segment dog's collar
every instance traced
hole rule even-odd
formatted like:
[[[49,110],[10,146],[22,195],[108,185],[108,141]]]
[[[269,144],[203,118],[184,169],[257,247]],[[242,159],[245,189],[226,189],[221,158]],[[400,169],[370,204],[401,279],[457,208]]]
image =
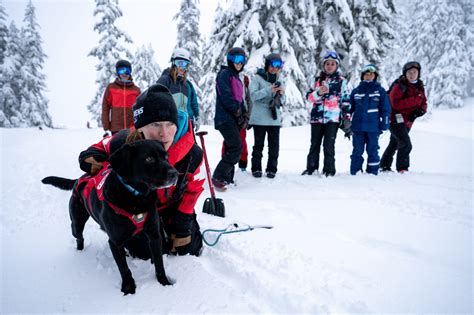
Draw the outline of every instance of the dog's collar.
[[[127,184],[123,178],[120,175],[116,174],[117,177],[122,184],[132,193],[136,196],[141,195],[143,195],[144,194],[140,192],[131,186]]]

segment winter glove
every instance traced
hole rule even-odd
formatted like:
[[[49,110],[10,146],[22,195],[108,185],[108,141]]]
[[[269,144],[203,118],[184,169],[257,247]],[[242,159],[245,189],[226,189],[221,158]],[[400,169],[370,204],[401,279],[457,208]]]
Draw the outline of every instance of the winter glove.
[[[239,125],[240,129],[246,129],[248,128],[249,116],[247,112],[246,111],[243,115],[244,120],[243,121],[241,125]]]
[[[193,119],[193,123],[194,131],[197,132],[199,130],[200,126],[199,117],[194,117]]]
[[[173,254],[183,254],[183,255],[187,253],[186,246],[191,243],[191,236],[194,223],[194,214],[187,214],[177,211],[175,215],[172,218],[170,224],[171,237],[170,252]]]
[[[194,214],[187,214],[177,210],[175,215],[171,218],[170,225],[170,230],[171,234],[176,235],[177,238],[181,238],[186,237],[191,235],[193,226],[194,224]]]
[[[95,175],[103,168],[103,164],[102,162],[98,162],[92,155],[84,160],[84,166],[90,167],[88,172],[87,173],[91,175]]]
[[[246,128],[248,125],[249,118],[248,113],[242,113],[242,110],[239,108],[234,114],[237,120],[237,124],[240,129],[246,129]]]
[[[344,133],[345,138],[349,138],[347,139],[350,140],[353,133],[351,129],[351,126],[352,124],[350,120],[344,119],[341,123],[340,128]]]
[[[424,115],[425,113],[425,112],[422,108],[418,108],[416,109],[410,113],[409,119],[411,122],[415,121],[415,119]]]

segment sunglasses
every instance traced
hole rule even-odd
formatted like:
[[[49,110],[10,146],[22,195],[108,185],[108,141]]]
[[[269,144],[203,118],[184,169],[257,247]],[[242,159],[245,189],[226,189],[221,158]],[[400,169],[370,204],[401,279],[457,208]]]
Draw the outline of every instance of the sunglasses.
[[[190,63],[191,62],[186,60],[180,59],[176,59],[178,60],[174,60],[173,63],[176,66],[182,69],[187,70],[189,67]]]
[[[228,55],[227,58],[229,60],[235,64],[240,64],[245,65],[246,63],[246,57],[243,55]]]
[[[338,55],[337,52],[333,51],[327,51],[323,58],[326,59],[330,58],[334,59],[338,59]]]
[[[373,73],[377,72],[377,69],[375,65],[371,64],[364,66],[362,70],[363,74],[365,72],[375,72]]]
[[[117,74],[120,75],[130,75],[131,73],[131,69],[126,67],[122,67],[117,69]]]
[[[280,60],[276,59],[278,60],[272,60],[270,61],[270,65],[271,67],[280,69],[284,67],[283,66],[284,62]]]

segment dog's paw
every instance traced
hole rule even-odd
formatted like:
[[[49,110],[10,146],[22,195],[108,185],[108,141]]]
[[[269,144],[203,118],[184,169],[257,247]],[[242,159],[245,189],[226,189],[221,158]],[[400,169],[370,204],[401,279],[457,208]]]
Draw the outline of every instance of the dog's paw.
[[[82,238],[80,239],[76,239],[77,250],[83,250],[84,248],[84,239]]]
[[[125,294],[123,295],[131,294],[135,294],[136,290],[136,285],[134,280],[132,279],[133,280],[124,281],[122,282],[122,286],[121,291]]]
[[[157,279],[160,284],[164,286],[171,285],[175,284],[169,279],[168,278],[166,275],[160,275],[156,274]]]

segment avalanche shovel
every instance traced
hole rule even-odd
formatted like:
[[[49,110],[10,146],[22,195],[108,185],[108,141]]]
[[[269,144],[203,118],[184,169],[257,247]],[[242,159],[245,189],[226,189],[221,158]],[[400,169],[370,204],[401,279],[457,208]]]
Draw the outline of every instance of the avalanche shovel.
[[[225,207],[222,199],[215,197],[214,187],[212,182],[211,173],[209,165],[206,151],[205,147],[204,136],[208,133],[205,131],[201,131],[196,133],[196,134],[200,139],[204,157],[207,176],[208,181],[211,195],[211,197],[206,199],[203,206],[203,213],[205,213],[221,217],[225,217]]]

